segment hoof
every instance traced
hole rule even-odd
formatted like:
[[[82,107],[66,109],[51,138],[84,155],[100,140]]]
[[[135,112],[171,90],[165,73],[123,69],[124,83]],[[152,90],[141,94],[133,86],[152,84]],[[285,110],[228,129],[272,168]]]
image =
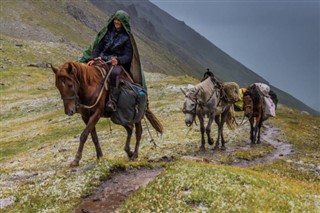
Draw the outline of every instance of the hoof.
[[[211,145],[213,145],[213,139],[211,137],[209,141],[208,139],[208,144]]]
[[[78,167],[79,165],[79,161],[74,160],[74,161],[70,163],[70,167]]]
[[[205,147],[200,147],[199,151],[203,153],[207,152],[206,151]]]
[[[225,151],[226,149],[226,147],[224,146],[220,148],[220,150]]]
[[[218,150],[219,148],[219,146],[215,145],[217,146],[214,146],[213,150]]]
[[[127,154],[127,155],[130,160],[133,156],[133,152],[132,151],[128,151]]]
[[[130,158],[130,161],[133,161],[137,159],[138,158],[138,154],[134,153]]]

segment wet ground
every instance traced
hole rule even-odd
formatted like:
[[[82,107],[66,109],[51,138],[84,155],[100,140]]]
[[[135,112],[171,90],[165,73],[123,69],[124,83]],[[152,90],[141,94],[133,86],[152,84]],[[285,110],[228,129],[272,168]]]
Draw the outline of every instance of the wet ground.
[[[147,168],[141,169],[131,169],[119,172],[116,172],[95,191],[95,193],[84,199],[78,207],[74,209],[73,213],[100,213],[113,212],[129,197],[139,188],[146,185],[158,175],[163,171],[163,168],[155,168],[151,169]]]
[[[274,150],[270,153],[263,157],[255,158],[254,159],[249,161],[247,160],[241,160],[237,162],[232,163],[232,166],[242,167],[246,167],[264,164],[270,162],[274,160],[279,159],[293,153],[294,151],[291,144],[285,142],[278,139],[277,138],[280,132],[280,129],[268,123],[264,123],[264,127],[265,127],[263,131],[261,131],[261,139],[262,143],[271,144],[274,148]],[[248,144],[246,148],[250,148],[251,146],[249,141]]]
[[[281,130],[273,125],[269,123],[264,123],[263,131],[261,129],[261,144],[256,145],[252,145],[249,140],[244,144],[239,145],[235,145],[231,143],[226,143],[226,150],[207,150],[204,154],[199,151],[194,151],[193,155],[183,156],[182,159],[195,161],[200,162],[204,162],[217,164],[221,164],[238,167],[247,167],[259,165],[271,162],[277,159],[283,158],[290,154],[294,153],[292,145],[284,141],[279,140],[278,137]],[[232,157],[234,158],[226,163],[219,161],[224,157],[232,156],[234,152],[244,150],[249,151],[255,147],[253,146],[262,146],[265,145],[270,145],[273,147],[273,151],[270,152],[261,157],[256,157],[250,160]],[[249,138],[250,126],[241,126],[240,130],[247,133]]]
[[[115,172],[108,180],[95,191],[95,193],[84,199],[78,207],[72,213],[98,213],[113,212],[129,197],[140,187],[147,185],[152,180],[163,171],[163,168],[152,169],[144,168],[142,169],[133,169]],[[265,123],[261,138],[262,143],[271,144],[275,149],[270,153],[262,157],[255,158],[249,161],[239,159],[236,161],[229,164],[231,166],[242,167],[246,167],[258,165],[270,162],[277,159],[287,156],[293,152],[292,145],[278,139],[277,139],[280,132],[280,129],[270,124]],[[240,147],[236,146],[226,145],[227,149],[223,151],[224,155],[228,155],[234,151],[244,149],[250,149],[251,145],[249,141],[246,145]],[[220,163],[213,160],[207,160],[210,158],[203,158],[196,154],[193,156],[184,156],[182,159],[198,161],[204,161],[208,163]],[[214,153],[209,151],[203,156],[214,156]]]

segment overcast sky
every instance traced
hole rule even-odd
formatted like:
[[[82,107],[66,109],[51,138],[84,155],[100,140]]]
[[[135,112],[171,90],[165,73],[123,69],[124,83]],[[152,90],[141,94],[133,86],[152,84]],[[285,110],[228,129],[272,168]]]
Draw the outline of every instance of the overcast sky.
[[[290,94],[297,98],[309,106],[320,111],[320,17],[320,0],[231,0],[152,0],[150,1],[177,19],[184,22],[209,40],[214,44],[244,65],[266,79],[269,83]]]

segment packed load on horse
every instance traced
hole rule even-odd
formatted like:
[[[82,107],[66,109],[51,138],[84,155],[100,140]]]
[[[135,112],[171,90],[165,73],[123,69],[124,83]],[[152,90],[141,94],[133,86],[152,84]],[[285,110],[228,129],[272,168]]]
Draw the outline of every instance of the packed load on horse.
[[[271,93],[269,86],[261,83],[256,83],[251,85],[247,88],[243,94],[243,105],[244,115],[249,118],[250,124],[250,138],[252,144],[260,143],[260,133],[263,122],[271,116],[275,116],[276,104],[278,100],[276,94],[273,92]],[[268,96],[270,92],[272,96],[273,100]],[[273,99],[275,102],[274,104]]]
[[[255,87],[257,90],[260,96],[263,97],[264,108],[264,117],[263,115],[264,120],[265,120],[270,117],[275,117],[276,115],[276,109],[278,101],[276,94],[272,91],[271,91],[269,86],[267,84],[261,83],[255,83],[246,88],[240,88],[239,90],[240,100],[234,104],[235,110],[236,111],[243,111],[244,109],[244,105],[243,98],[244,94],[248,89],[249,88]]]
[[[187,126],[191,126],[195,121],[196,117],[198,117],[200,123],[201,139],[201,145],[200,150],[205,152],[205,138],[204,133],[206,132],[207,137],[209,146],[214,144],[213,140],[210,135],[211,130],[211,126],[214,119],[218,127],[218,137],[214,149],[218,149],[219,147],[220,137],[221,139],[221,149],[225,150],[225,142],[223,134],[223,127],[226,122],[229,128],[233,129],[235,125],[235,119],[233,107],[234,103],[239,100],[239,85],[233,82],[229,82],[223,83],[216,79],[213,74],[207,76],[206,79],[202,79],[202,82],[196,85],[192,88],[185,90],[187,91],[182,90],[185,96],[185,100],[182,111],[185,115],[185,122]],[[205,117],[208,117],[208,122],[206,128],[204,122]]]

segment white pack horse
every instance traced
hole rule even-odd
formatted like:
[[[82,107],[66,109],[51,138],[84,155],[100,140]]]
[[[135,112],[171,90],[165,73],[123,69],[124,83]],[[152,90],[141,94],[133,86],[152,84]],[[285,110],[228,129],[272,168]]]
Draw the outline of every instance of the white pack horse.
[[[227,82],[222,84],[217,80],[213,77],[209,77],[197,85],[196,84],[193,88],[185,90],[187,91],[182,90],[185,96],[185,100],[182,111],[185,115],[185,123],[187,126],[191,126],[195,120],[196,116],[198,117],[200,123],[201,139],[201,144],[200,151],[205,151],[205,139],[204,132],[207,136],[209,145],[213,145],[213,140],[210,135],[211,130],[211,126],[214,119],[218,127],[218,135],[216,143],[213,149],[218,149],[219,145],[220,137],[221,139],[221,149],[225,151],[225,142],[223,134],[223,128],[225,121],[230,129],[234,129],[235,119],[234,114],[233,103],[240,99],[239,94],[239,87],[237,83],[231,82]],[[209,119],[206,128],[204,123],[205,115]]]

